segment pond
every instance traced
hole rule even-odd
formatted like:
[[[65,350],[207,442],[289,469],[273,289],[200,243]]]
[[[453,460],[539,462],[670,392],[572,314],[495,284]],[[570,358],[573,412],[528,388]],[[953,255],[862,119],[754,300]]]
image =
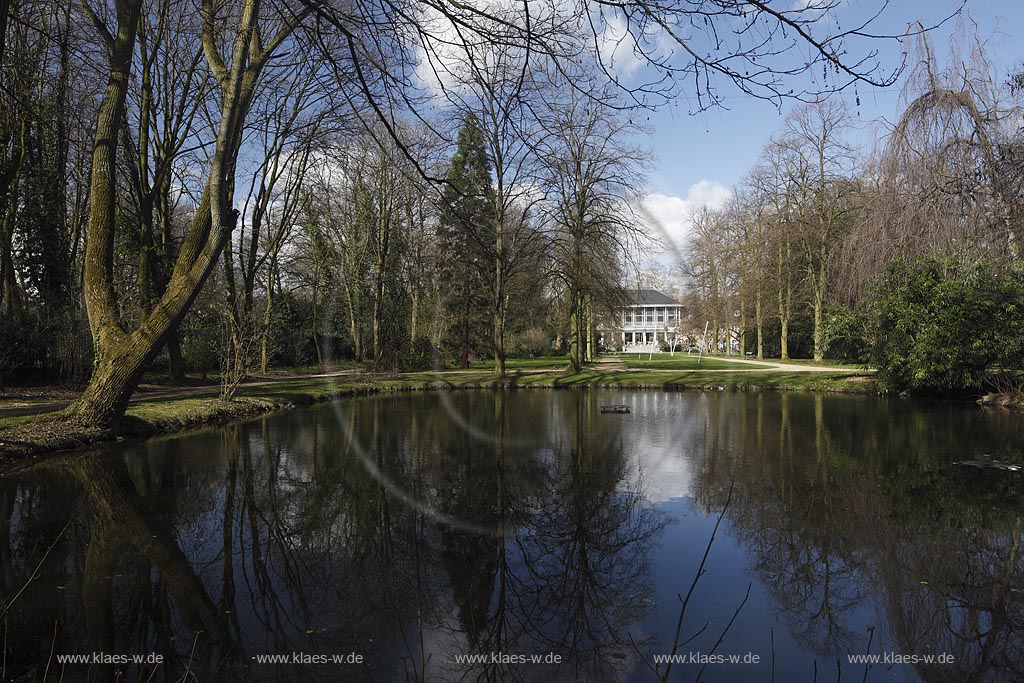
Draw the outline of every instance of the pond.
[[[1024,507],[1020,474],[964,470],[952,462],[987,457],[1020,462],[1024,423],[1019,416],[960,404],[834,395],[531,390],[379,396],[348,400],[170,438],[123,444],[42,462],[0,477],[0,574],[4,599],[4,680],[213,680],[836,681],[1024,681]],[[601,414],[602,404],[627,404],[628,414]]]

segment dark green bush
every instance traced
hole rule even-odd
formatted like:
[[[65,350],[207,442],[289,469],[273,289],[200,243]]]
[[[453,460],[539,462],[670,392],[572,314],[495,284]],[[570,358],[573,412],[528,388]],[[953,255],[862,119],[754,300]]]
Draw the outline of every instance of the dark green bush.
[[[418,335],[413,341],[410,348],[401,358],[399,365],[401,371],[420,371],[434,369],[440,369],[441,356],[428,337]]]
[[[1016,270],[1004,271],[985,261],[954,257],[927,256],[910,261],[897,260],[891,263],[876,284],[865,308],[866,335],[871,341],[870,362],[877,368],[880,382],[892,391],[953,393],[980,389],[993,369],[1015,374],[1024,364],[1024,274]]]
[[[871,352],[871,345],[866,336],[866,323],[863,310],[859,308],[855,309],[844,306],[838,306],[826,311],[824,322],[825,356],[831,359],[854,363],[867,363]]]

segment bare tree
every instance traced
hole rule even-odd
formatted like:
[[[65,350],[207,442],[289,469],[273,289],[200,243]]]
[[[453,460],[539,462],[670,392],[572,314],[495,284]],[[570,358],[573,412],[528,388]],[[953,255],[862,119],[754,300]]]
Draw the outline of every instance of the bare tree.
[[[132,104],[124,131],[129,186],[138,230],[139,257],[136,277],[139,295],[140,321],[148,316],[166,287],[177,246],[173,228],[172,184],[176,167],[190,146],[199,146],[195,119],[205,105],[210,86],[209,74],[202,68],[203,56],[195,17],[185,11],[181,0],[159,0],[153,11],[140,16],[138,43],[139,57],[135,66],[130,94]],[[168,338],[171,380],[181,383],[184,378],[180,341],[175,330]]]
[[[644,237],[643,222],[630,208],[637,205],[645,158],[641,152],[628,144],[623,137],[633,127],[604,105],[570,90],[564,99],[550,99],[548,117],[544,122],[546,135],[540,147],[551,232],[550,236],[553,276],[567,303],[571,345],[570,359],[573,369],[578,371],[587,357],[588,339],[593,338],[594,307],[613,304],[621,296],[622,266]]]
[[[243,337],[259,335],[260,339],[260,371],[265,373],[267,368],[276,294],[280,289],[281,256],[298,216],[303,181],[312,156],[320,146],[320,137],[329,133],[333,111],[324,107],[329,96],[317,85],[323,74],[315,55],[304,54],[296,61],[304,67],[280,74],[280,81],[269,86],[258,102],[259,115],[251,125],[254,135],[253,146],[261,152],[261,159],[251,178],[239,219],[238,256],[242,292],[239,298],[234,271],[235,261],[232,242],[225,244],[224,259],[226,288],[231,327],[231,346],[244,345]],[[254,309],[254,298],[257,282],[262,273],[264,283],[264,307],[261,324]],[[248,368],[238,368],[241,375],[248,373]],[[246,356],[236,353],[235,357],[242,361]]]
[[[766,305],[765,296],[771,285],[770,206],[757,189],[765,185],[755,178],[765,170],[761,167],[755,167],[743,182],[741,191],[735,196],[730,207],[731,221],[738,244],[739,260],[739,286],[742,300],[747,303],[753,302],[754,330],[756,334],[756,358],[764,358],[764,328],[766,317]],[[747,308],[741,306],[745,316]]]
[[[113,17],[104,17],[88,3],[82,4],[106,48],[109,61],[109,80],[100,106],[92,164],[89,223],[85,263],[85,297],[95,348],[95,369],[89,385],[71,411],[74,418],[88,424],[106,425],[122,416],[144,366],[166,344],[211,273],[234,227],[237,212],[230,208],[229,197],[233,189],[234,169],[247,113],[268,60],[293,31],[303,15],[288,12],[274,22],[261,15],[262,6],[258,0],[247,0],[235,16],[211,0],[202,4],[202,42],[206,59],[219,87],[220,115],[208,180],[199,209],[181,247],[166,289],[145,320],[132,330],[123,318],[113,284],[113,258],[116,229],[115,205],[118,199],[115,182],[117,138],[125,117],[125,105],[143,0],[113,0]],[[222,55],[222,32],[229,16],[237,21],[230,57]]]
[[[849,113],[838,100],[832,99],[801,106],[788,116],[782,143],[787,181],[794,197],[798,231],[796,236],[803,252],[803,263],[809,285],[813,314],[814,360],[821,362],[824,350],[823,319],[832,255],[837,250],[841,232],[847,226],[849,218],[846,200],[852,193],[854,153],[845,138],[845,131],[849,124]]]
[[[793,302],[799,283],[795,278],[802,265],[796,226],[797,219],[796,198],[786,170],[787,161],[784,144],[777,138],[769,142],[762,151],[757,172],[751,176],[764,230],[762,237],[772,275],[770,281],[775,292],[775,301],[780,328],[780,357],[785,360],[789,358],[789,328],[793,313]]]
[[[491,332],[496,378],[505,378],[506,336],[508,299],[513,280],[541,246],[540,233],[532,228],[527,218],[540,196],[533,188],[536,158],[534,148],[541,130],[533,114],[543,84],[536,82],[541,73],[535,73],[531,55],[502,44],[488,44],[476,46],[461,57],[456,72],[460,83],[446,89],[448,97],[462,117],[466,111],[474,113],[482,131],[493,175],[494,187],[493,225],[481,231],[466,226],[476,239],[488,242],[479,246],[493,263],[494,277],[488,279],[492,289],[490,298]]]
[[[1019,104],[1014,106],[1011,84],[999,82],[978,38],[963,29],[953,48],[948,68],[941,69],[930,43],[923,37],[918,44],[919,59],[904,95],[907,105],[888,136],[878,159],[879,220],[871,225],[872,230],[856,247],[878,258],[880,249],[916,254],[923,250],[947,250],[966,240],[994,255],[1007,254],[1013,260],[1019,259],[1021,222],[1024,218],[1024,196],[1007,162],[1015,156]],[[969,53],[963,56],[965,42]]]
[[[727,265],[727,251],[729,247],[722,213],[707,207],[703,207],[692,217],[690,238],[686,247],[684,270],[690,288],[701,306],[700,314],[709,322],[710,339],[702,340],[705,350],[717,350],[723,318],[725,312]]]

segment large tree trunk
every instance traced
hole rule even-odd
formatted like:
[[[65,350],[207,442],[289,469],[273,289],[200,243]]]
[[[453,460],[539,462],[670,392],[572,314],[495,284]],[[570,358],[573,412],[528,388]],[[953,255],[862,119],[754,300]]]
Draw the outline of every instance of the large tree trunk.
[[[88,423],[106,423],[113,417],[123,414],[142,367],[156,353],[149,348],[146,336],[130,337],[120,323],[113,283],[114,232],[116,201],[116,156],[119,132],[124,120],[125,104],[142,0],[124,0],[117,3],[118,28],[116,36],[108,39],[109,63],[109,78],[98,113],[92,161],[89,217],[84,269],[86,303],[95,351],[95,368],[91,382],[77,405],[76,416]],[[143,321],[143,327],[148,333],[154,327]]]
[[[200,240],[200,235],[189,235],[195,239],[186,241],[183,251],[189,248],[199,251],[191,268],[180,262],[166,292],[152,312],[134,332],[127,333],[114,318],[105,315],[102,306],[97,313],[93,304],[89,310],[95,345],[96,364],[91,381],[80,399],[71,409],[73,417],[86,424],[104,426],[116,421],[124,412],[145,366],[170,339],[210,273],[224,244],[224,236],[202,236],[204,245],[192,243]],[[195,222],[204,221],[209,234],[209,201],[203,200]],[[96,285],[87,272],[87,303],[91,303]],[[222,233],[231,231],[228,227]]]
[[[823,333],[822,329],[823,307],[823,292],[817,287],[814,294],[813,317],[813,360],[820,363],[823,359]]]
[[[823,244],[821,252],[821,261],[819,265],[816,281],[814,285],[813,302],[813,313],[814,317],[813,330],[813,360],[820,363],[823,359],[823,331],[822,327],[823,321],[823,311],[825,292],[825,263],[826,251]]]
[[[459,367],[465,369],[469,367],[470,317],[470,297],[468,291],[463,291],[463,307],[461,323],[460,353],[459,360]]]
[[[585,342],[584,323],[583,318],[584,314],[582,302],[582,294],[578,292],[574,292],[571,296],[570,313],[570,361],[573,372],[581,372],[583,361],[583,346]]]
[[[587,341],[586,348],[586,362],[593,362],[596,357],[596,338],[593,311],[593,303],[592,296],[588,295],[586,298],[585,320]]]
[[[144,368],[171,337],[214,268],[237,220],[237,211],[230,211],[229,194],[244,122],[266,55],[258,45],[258,2],[246,1],[230,67],[226,66],[216,49],[215,36],[204,29],[204,49],[222,90],[221,115],[207,186],[190,228],[182,244],[165,292],[138,329],[130,332],[121,319],[113,283],[113,258],[115,238],[116,172],[117,135],[124,118],[124,107],[142,0],[117,0],[118,29],[115,37],[106,36],[110,60],[110,76],[99,111],[92,165],[89,219],[85,261],[85,296],[94,345],[95,369],[89,386],[69,411],[72,418],[86,424],[106,426],[121,418]]]
[[[506,377],[506,369],[504,339],[505,317],[504,268],[500,255],[496,262],[495,298],[493,303],[492,340],[495,361],[494,376],[500,380]],[[501,237],[499,232],[498,249],[500,254]]]
[[[762,359],[764,358],[763,349],[763,323],[762,300],[760,289],[756,295],[755,304],[755,320],[757,339],[757,358]]]
[[[172,333],[167,343],[167,347],[169,360],[169,372],[171,383],[177,385],[181,385],[186,381],[184,362],[182,351],[180,332],[176,328]]]
[[[413,290],[411,297],[411,309],[410,313],[411,317],[410,324],[410,339],[415,340],[419,334],[418,325],[418,321],[420,297],[420,292],[417,286],[417,288]]]

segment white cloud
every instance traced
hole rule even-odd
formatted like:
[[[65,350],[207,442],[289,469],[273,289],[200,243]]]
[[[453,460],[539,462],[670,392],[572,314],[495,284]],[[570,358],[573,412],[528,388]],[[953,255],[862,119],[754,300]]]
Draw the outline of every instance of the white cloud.
[[[644,200],[642,209],[651,231],[652,236],[660,240],[664,246],[666,255],[671,261],[683,253],[693,214],[704,206],[715,209],[722,207],[731,196],[731,190],[720,183],[705,179],[689,187],[684,198],[660,193],[649,193]]]
[[[522,23],[524,0],[479,0],[464,12],[465,20],[457,27],[449,17],[430,6],[419,6],[417,18],[422,29],[415,50],[415,77],[418,85],[437,99],[447,91],[457,97],[466,95],[461,76],[467,69],[468,54],[472,54],[474,60],[487,62],[494,58],[494,47],[488,39],[488,28],[500,33],[502,27],[492,25],[474,12],[482,10],[491,15],[504,17],[509,23]],[[637,35],[638,28],[629,25],[621,12],[611,11],[581,14],[576,3],[569,0],[526,0],[533,21],[539,24],[575,28],[576,36],[588,49],[595,49],[605,69],[616,77],[628,80],[648,64],[648,58],[637,54],[636,41],[641,40],[644,51],[658,60],[667,60],[674,53],[675,45],[666,32],[658,27],[649,28],[643,35]],[[522,60],[524,52],[515,58]],[[473,27],[481,28],[482,32],[475,31]]]
[[[604,26],[598,37],[597,47],[601,60],[605,67],[617,74],[628,77],[633,75],[646,62],[635,54],[635,38],[628,33],[627,27],[624,19],[619,14],[612,14],[604,19]]]

